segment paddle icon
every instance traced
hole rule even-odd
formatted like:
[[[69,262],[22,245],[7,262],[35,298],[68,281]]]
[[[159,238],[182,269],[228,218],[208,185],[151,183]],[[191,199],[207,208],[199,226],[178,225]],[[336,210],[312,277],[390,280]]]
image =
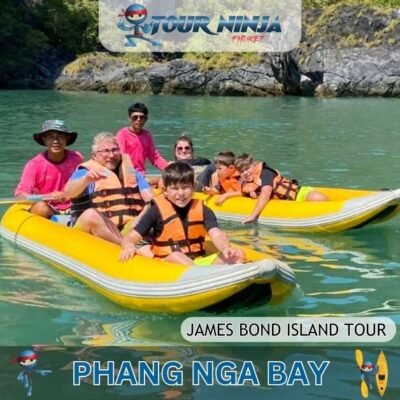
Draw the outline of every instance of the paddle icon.
[[[368,398],[369,392],[373,387],[374,376],[375,378],[376,386],[380,396],[383,397],[387,386],[388,380],[388,367],[387,363],[386,358],[383,351],[381,351],[378,357],[377,361],[375,366],[371,361],[364,361],[363,353],[359,348],[355,352],[355,357],[358,368],[359,366],[361,377],[361,394],[363,398]]]

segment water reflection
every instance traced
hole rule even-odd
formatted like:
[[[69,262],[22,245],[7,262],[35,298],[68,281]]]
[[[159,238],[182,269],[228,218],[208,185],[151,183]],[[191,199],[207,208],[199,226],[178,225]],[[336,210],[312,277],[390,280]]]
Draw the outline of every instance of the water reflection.
[[[0,301],[13,304],[39,308],[72,310],[79,311],[104,311],[108,308],[110,303],[104,300],[103,298],[87,288],[84,284],[56,270],[51,266],[46,263],[41,262],[36,258],[2,240],[0,244],[1,265],[0,284]]]
[[[384,226],[332,235],[304,235],[285,233],[278,234],[263,227],[244,227],[238,230],[233,223],[225,226],[231,239],[245,243],[251,241],[253,247],[258,250],[270,254],[287,263],[295,270],[303,295],[295,303],[291,302],[288,308],[288,315],[307,316],[377,315],[384,313],[396,316],[399,312],[399,308],[392,298],[397,291],[400,261],[399,249],[397,245],[398,232],[388,227]]]
[[[261,316],[354,316],[389,315],[397,319],[399,312],[399,301],[396,296],[400,274],[396,231],[383,227],[334,235],[312,235],[304,236],[272,232],[264,227],[239,227],[235,224],[222,223],[232,241],[249,245],[255,249],[289,264],[296,272],[299,286],[285,303],[275,306],[264,305],[255,309],[234,311],[228,310],[222,315]],[[62,330],[57,339],[67,344],[100,346],[107,345],[147,345],[176,343],[181,344],[180,325],[183,319],[189,315],[204,315],[200,312],[178,316],[144,314],[123,309],[113,304],[84,285],[8,244],[2,241],[0,247],[2,258],[2,273],[0,277],[0,299],[1,303],[47,310],[52,309],[60,316],[44,322],[56,332]],[[26,312],[21,307],[15,320],[22,326]],[[4,342],[12,339],[4,337]],[[10,319],[9,327],[14,323]]]

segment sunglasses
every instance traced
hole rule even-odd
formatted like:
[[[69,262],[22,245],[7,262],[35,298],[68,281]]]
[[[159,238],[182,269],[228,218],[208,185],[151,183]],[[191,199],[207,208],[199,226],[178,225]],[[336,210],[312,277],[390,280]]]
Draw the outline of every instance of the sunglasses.
[[[189,146],[179,146],[175,148],[177,149],[175,150],[180,151],[190,151],[193,149]]]
[[[131,118],[133,120],[146,120],[147,118],[147,116],[142,114],[143,115],[131,115],[130,119]]]

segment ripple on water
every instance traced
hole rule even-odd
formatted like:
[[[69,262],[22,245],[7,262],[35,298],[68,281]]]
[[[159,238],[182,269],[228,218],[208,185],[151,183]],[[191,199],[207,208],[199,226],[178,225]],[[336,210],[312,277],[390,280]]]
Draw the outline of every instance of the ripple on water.
[[[0,242],[0,246],[2,259],[0,279],[0,301],[32,307],[81,311],[103,311],[110,308],[110,303],[101,296],[89,289],[82,283],[56,270],[52,266],[41,262],[23,251],[12,246],[7,243]]]

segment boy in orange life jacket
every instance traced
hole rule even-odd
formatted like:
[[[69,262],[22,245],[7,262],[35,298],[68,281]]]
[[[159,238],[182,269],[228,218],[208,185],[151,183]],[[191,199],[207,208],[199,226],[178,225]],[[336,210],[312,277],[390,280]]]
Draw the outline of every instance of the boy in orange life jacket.
[[[164,186],[163,193],[155,198],[152,207],[145,213],[140,221],[122,240],[122,251],[119,259],[124,262],[134,256],[136,252],[135,244],[153,230],[154,237],[151,247],[154,256],[168,261],[186,265],[205,264],[235,264],[244,260],[244,252],[240,249],[232,248],[228,238],[224,232],[218,228],[215,214],[199,200],[193,199],[194,187],[194,172],[192,167],[185,162],[178,161],[169,165],[163,172],[163,182]],[[204,243],[207,233],[220,253],[205,257]]]
[[[258,162],[251,156],[247,154],[243,154],[235,159],[235,168],[239,171],[241,178],[241,191],[243,195],[258,199],[258,200],[250,216],[243,220],[242,224],[250,223],[256,221],[262,211],[270,199],[274,199],[300,201],[327,201],[328,199],[324,194],[319,192],[308,186],[300,186],[296,180],[290,180],[280,175],[279,171],[271,168],[262,162]]]
[[[216,199],[215,203],[218,205],[222,204],[228,198],[241,195],[241,190],[240,175],[234,166],[235,156],[233,152],[230,151],[218,152],[214,159],[214,163],[216,170],[211,176],[211,187],[204,187],[203,191],[208,194],[221,194]]]

